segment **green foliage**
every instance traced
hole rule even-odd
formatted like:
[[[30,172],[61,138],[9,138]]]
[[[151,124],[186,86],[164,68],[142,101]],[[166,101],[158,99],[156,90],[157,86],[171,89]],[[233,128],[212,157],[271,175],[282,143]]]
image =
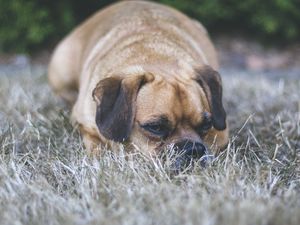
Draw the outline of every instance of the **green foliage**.
[[[38,46],[42,44],[45,44],[51,40],[56,35],[54,35],[57,31],[56,24],[60,22],[63,23],[63,27],[70,28],[72,24],[64,18],[60,17],[53,20],[54,16],[53,8],[41,5],[37,1],[33,0],[28,0],[24,1],[20,0],[12,0],[8,1],[2,0],[0,2],[1,6],[0,11],[1,26],[0,31],[0,49],[3,51],[15,50],[16,51],[25,51],[31,49],[35,46]],[[66,15],[68,12],[66,10]]]
[[[90,14],[111,1],[100,0],[102,1],[89,0],[81,1],[63,0],[59,1],[45,0],[0,0],[0,52],[31,52],[37,50],[42,47],[46,47],[56,42],[61,38],[75,26]]]
[[[179,0],[161,0],[160,2],[174,6],[201,21],[208,27],[209,31],[220,32],[241,32],[244,34],[252,36],[268,42],[274,43],[278,42],[285,43],[296,41],[300,36],[300,0],[268,0],[264,1],[258,0],[198,0],[191,1]]]
[[[288,43],[299,39],[300,35],[300,4],[298,0],[268,0],[264,1],[258,0],[195,0],[191,1],[183,0],[156,0],[175,7],[193,17],[198,19],[207,27],[210,32],[237,33],[241,32],[269,42],[277,42]],[[42,47],[46,47],[56,42],[86,17],[103,6],[113,2],[109,0],[88,0],[82,1],[62,0],[58,1],[44,0],[0,0],[0,51],[5,52],[13,51],[22,52],[31,52]]]

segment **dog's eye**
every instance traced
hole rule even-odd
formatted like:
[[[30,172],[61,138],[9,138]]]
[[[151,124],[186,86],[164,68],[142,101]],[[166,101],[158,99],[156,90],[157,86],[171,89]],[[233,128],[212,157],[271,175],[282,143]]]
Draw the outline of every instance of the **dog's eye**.
[[[212,127],[212,125],[213,125],[211,116],[207,113],[204,113],[204,117],[203,121],[200,125],[200,126],[197,127],[197,132],[198,132],[200,136],[204,136]]]
[[[169,128],[165,125],[163,124],[150,123],[142,125],[141,126],[142,128],[151,133],[157,136],[164,137],[166,137],[167,136],[169,132]]]

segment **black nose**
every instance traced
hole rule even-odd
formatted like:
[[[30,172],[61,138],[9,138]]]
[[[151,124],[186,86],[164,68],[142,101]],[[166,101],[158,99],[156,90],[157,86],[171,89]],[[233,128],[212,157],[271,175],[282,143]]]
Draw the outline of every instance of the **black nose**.
[[[214,157],[211,155],[209,155],[209,152],[205,145],[199,142],[195,142],[190,140],[184,140],[174,145],[173,150],[174,156],[173,154],[174,159],[173,163],[171,165],[171,169],[176,172],[176,173],[184,170],[187,168],[193,168],[193,167],[197,161],[202,167],[205,167],[210,160],[211,162],[211,157]]]
[[[175,151],[179,153],[181,155],[183,155],[188,158],[197,160],[198,159],[199,159],[207,153],[207,149],[204,144],[203,144],[199,142],[194,142],[189,140],[185,140],[175,144],[174,147]]]

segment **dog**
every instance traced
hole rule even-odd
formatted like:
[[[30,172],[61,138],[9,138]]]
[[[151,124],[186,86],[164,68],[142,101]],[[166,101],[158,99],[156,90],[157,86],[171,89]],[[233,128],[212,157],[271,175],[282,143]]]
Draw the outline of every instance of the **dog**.
[[[80,25],[58,44],[54,52],[49,65],[48,75],[49,81],[54,91],[73,106],[71,118],[79,127],[86,148],[94,154],[98,151],[97,145],[111,145],[118,143],[137,147],[152,154],[159,154],[164,151],[170,146],[183,152],[191,158],[198,158],[210,152],[217,154],[226,147],[228,140],[228,126],[222,100],[222,82],[218,70],[218,61],[214,47],[204,27],[198,22],[170,7],[151,2],[139,1],[122,1],[109,6],[93,15]]]

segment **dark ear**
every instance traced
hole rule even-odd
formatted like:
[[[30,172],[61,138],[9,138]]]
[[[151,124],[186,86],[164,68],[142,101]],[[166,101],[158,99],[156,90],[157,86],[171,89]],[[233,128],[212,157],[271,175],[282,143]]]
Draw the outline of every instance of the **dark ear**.
[[[221,78],[218,72],[214,70],[209,66],[205,66],[197,70],[197,78],[196,78],[198,82],[203,89],[205,93],[209,103],[212,115],[213,124],[214,128],[218,130],[222,130],[226,129],[226,115],[222,102],[222,83]]]
[[[135,76],[126,78],[116,77],[111,77],[101,80],[93,91],[93,97],[97,104],[96,115],[96,123],[99,130],[102,135],[106,138],[117,142],[121,142],[127,140],[130,136],[133,124],[135,113],[136,105],[135,107],[136,97],[139,89],[146,81],[149,76],[147,73],[147,75]]]

